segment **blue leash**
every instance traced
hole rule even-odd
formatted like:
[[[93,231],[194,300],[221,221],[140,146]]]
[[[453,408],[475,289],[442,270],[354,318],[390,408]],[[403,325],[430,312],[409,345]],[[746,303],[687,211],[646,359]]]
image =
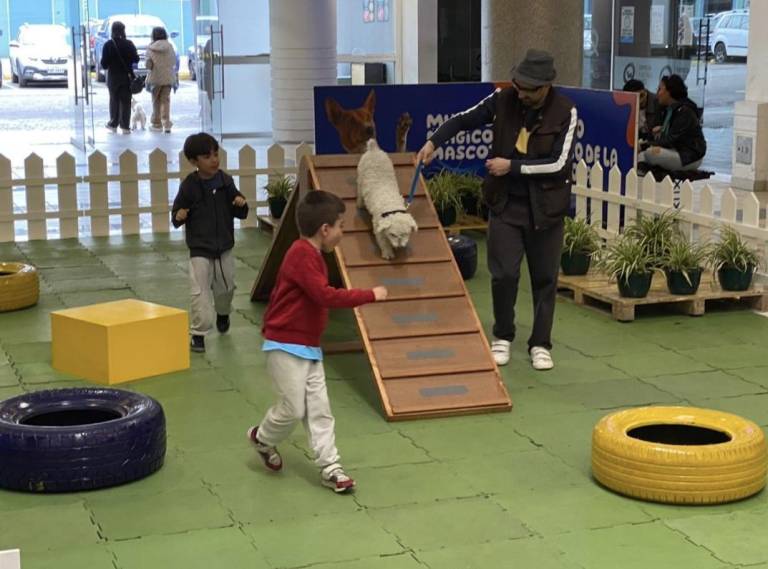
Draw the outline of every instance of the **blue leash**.
[[[413,200],[418,183],[418,181],[424,165],[423,161],[419,161],[416,167],[411,183],[409,195],[406,203],[406,207],[409,207]]]

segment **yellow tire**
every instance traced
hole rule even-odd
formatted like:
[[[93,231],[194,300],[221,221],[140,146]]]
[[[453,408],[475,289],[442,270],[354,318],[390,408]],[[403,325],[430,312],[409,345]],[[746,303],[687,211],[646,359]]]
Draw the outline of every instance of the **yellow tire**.
[[[599,483],[621,494],[650,501],[668,503],[711,504],[730,502],[751,496],[765,488],[768,462],[764,432],[755,423],[729,413],[689,407],[644,407],[616,412],[601,419],[594,428],[592,439],[592,473]]]
[[[0,312],[4,312],[28,307],[37,304],[39,297],[39,282],[37,270],[31,265],[16,263],[0,262]]]

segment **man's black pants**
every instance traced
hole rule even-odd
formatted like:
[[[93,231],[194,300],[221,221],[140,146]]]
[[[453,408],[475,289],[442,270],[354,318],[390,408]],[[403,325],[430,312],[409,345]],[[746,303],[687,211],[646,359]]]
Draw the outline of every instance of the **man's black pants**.
[[[534,230],[530,224],[522,225],[506,223],[500,216],[491,215],[488,230],[488,265],[492,280],[492,293],[494,317],[495,321],[493,331],[494,337],[513,342],[515,335],[515,305],[517,297],[521,263],[524,254],[527,260],[532,290],[534,315],[532,332],[528,342],[529,349],[535,346],[551,349],[551,331],[553,323],[559,267],[563,237],[563,224],[562,220],[554,226],[540,230]]]

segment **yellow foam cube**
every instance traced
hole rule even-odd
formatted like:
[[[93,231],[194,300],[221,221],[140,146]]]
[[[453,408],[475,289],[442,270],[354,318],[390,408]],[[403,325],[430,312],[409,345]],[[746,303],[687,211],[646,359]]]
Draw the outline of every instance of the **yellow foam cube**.
[[[52,364],[55,369],[99,383],[110,385],[189,368],[190,362],[187,311],[133,299],[115,301],[51,312],[52,338]]]

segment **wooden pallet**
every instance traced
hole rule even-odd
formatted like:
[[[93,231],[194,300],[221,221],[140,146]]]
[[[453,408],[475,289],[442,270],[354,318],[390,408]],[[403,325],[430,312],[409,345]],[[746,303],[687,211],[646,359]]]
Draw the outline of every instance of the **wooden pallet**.
[[[707,272],[702,275],[699,289],[695,295],[674,295],[669,293],[665,279],[661,273],[654,274],[652,285],[647,297],[635,299],[620,297],[615,280],[611,281],[606,275],[592,272],[583,276],[571,276],[560,274],[558,281],[558,291],[560,295],[571,298],[576,304],[588,306],[610,311],[614,320],[625,322],[634,321],[637,306],[660,305],[693,316],[700,316],[705,313],[707,301],[730,300],[739,301],[758,311],[768,311],[768,294],[761,285],[754,285],[747,291],[736,292],[723,290],[715,281],[711,272]]]
[[[482,328],[422,178],[409,209],[420,229],[410,238],[409,246],[390,261],[382,259],[371,230],[370,215],[356,207],[356,167],[360,155],[306,156],[300,166],[298,191],[292,193],[252,292],[252,300],[265,300],[274,283],[279,265],[288,247],[298,236],[295,220],[296,202],[308,191],[320,189],[334,193],[345,201],[345,234],[333,256],[326,257],[332,282],[335,272],[343,286],[350,288],[370,288],[377,285],[387,286],[389,293],[387,301],[363,306],[354,310],[364,349],[367,354],[386,417],[394,420],[510,410],[512,404],[492,355]],[[414,170],[413,154],[391,154],[401,193],[408,195]]]

